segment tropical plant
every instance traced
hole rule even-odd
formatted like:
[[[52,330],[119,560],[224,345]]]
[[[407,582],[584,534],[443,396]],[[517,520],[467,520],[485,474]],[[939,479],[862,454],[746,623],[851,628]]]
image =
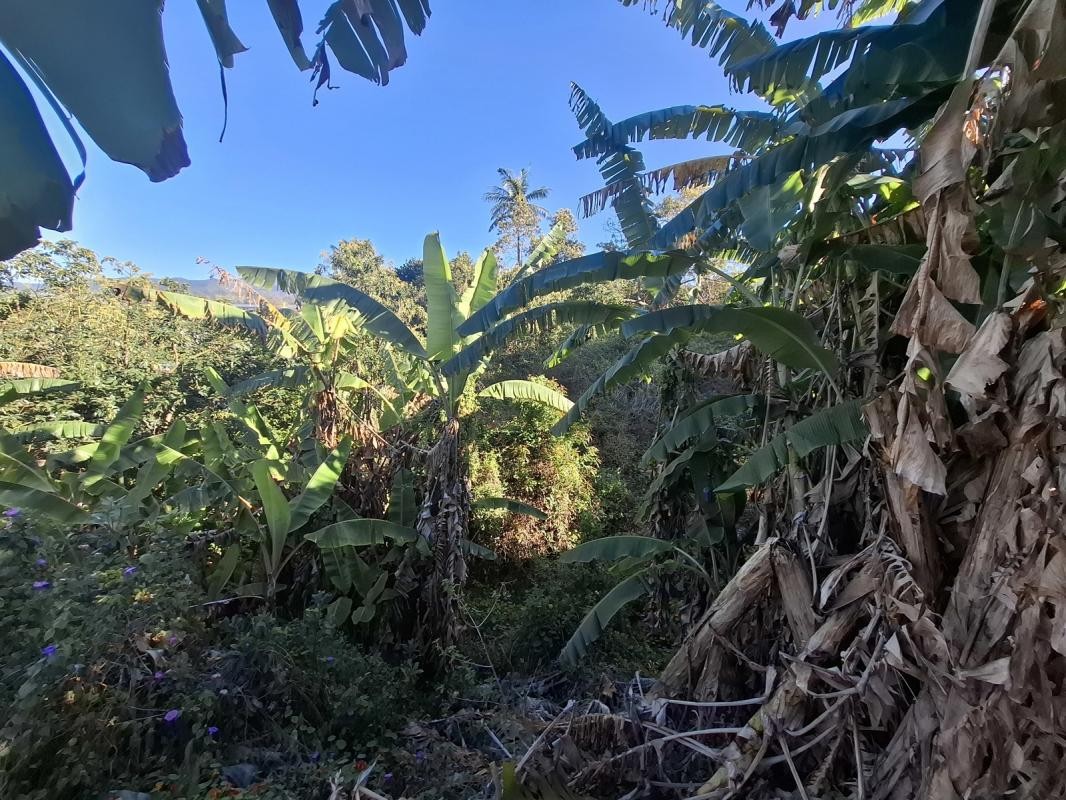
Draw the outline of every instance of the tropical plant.
[[[473,548],[467,539],[472,501],[466,467],[461,451],[460,426],[463,398],[493,352],[512,334],[549,325],[557,318],[600,321],[617,315],[619,309],[588,303],[566,303],[546,307],[530,318],[514,319],[482,336],[461,336],[456,329],[493,299],[497,282],[497,263],[491,250],[486,250],[476,262],[471,283],[460,295],[453,284],[450,265],[436,233],[425,238],[423,256],[427,317],[425,340],[415,333],[398,316],[359,289],[322,276],[286,270],[250,267],[238,267],[239,274],[253,286],[289,292],[310,303],[343,303],[365,318],[365,328],[387,344],[395,359],[397,383],[393,403],[400,419],[412,418],[429,425],[431,445],[424,452],[424,486],[416,525],[421,540],[432,548],[432,566],[428,579],[422,582],[418,615],[423,654],[442,653],[455,642],[458,632],[457,592],[466,579],[465,553]],[[560,409],[570,409],[569,400],[553,389],[530,381],[511,380],[485,387],[482,392],[493,398],[533,400]],[[410,549],[395,579],[400,586],[417,585],[412,572],[417,551]],[[549,244],[539,249],[537,260],[549,258],[554,249]]]
[[[676,725],[669,734],[649,733],[661,782],[687,780],[698,756],[675,760],[665,746],[682,736],[725,736],[694,793],[702,797],[803,795],[897,798],[1002,797],[1018,792],[1052,796],[1064,790],[1055,735],[1028,715],[1032,697],[1055,703],[1049,676],[1062,668],[1063,650],[1035,620],[1057,614],[1063,536],[1046,498],[1061,460],[1050,441],[1063,413],[1055,392],[1062,375],[1060,202],[1066,109],[1048,93],[1064,74],[1057,53],[1066,30],[1062,3],[1040,0],[937,1],[838,3],[849,26],[777,45],[763,24],[707,3],[665,2],[665,22],[717,59],[735,85],[765,99],[771,107],[757,114],[709,106],[663,109],[610,125],[580,91],[574,104],[589,122],[581,152],[622,166],[640,164],[631,146],[643,138],[709,138],[741,150],[723,160],[707,190],[661,228],[645,225],[646,184],[663,171],[628,170],[603,192],[644,248],[682,250],[699,267],[724,254],[747,264],[732,307],[668,308],[627,323],[650,358],[669,354],[705,376],[724,376],[766,400],[760,446],[718,492],[751,488],[760,509],[745,562],[696,623],[646,699]],[[722,353],[698,353],[683,347],[691,332],[732,323],[736,311],[753,323],[737,329],[747,340]],[[688,407],[653,448],[654,456],[707,439],[697,408]],[[814,2],[768,3],[777,29],[822,7]],[[574,773],[573,789],[608,770],[624,784],[623,760],[610,757]],[[725,726],[693,733],[686,723],[696,706],[716,708]],[[859,25],[887,10],[900,10],[893,25]],[[773,762],[789,766],[777,774],[764,771]],[[643,360],[638,351],[617,372]],[[973,710],[995,708],[995,721]]]
[[[523,270],[523,244],[531,250],[539,236],[540,221],[547,216],[547,210],[535,202],[547,198],[549,191],[546,187],[531,188],[527,169],[523,168],[517,173],[505,168],[498,168],[500,182],[484,195],[484,199],[492,204],[489,231],[497,230],[501,237],[497,246],[501,250],[513,248],[515,255],[514,269]]]
[[[123,0],[108,0],[88,6],[67,0],[16,0],[0,8],[0,105],[9,124],[5,126],[0,171],[6,191],[0,201],[0,261],[37,244],[41,227],[62,231],[70,230],[74,196],[83,179],[87,152],[71,121],[71,116],[111,159],[138,167],[153,181],[167,180],[190,163],[179,111],[170,79],[162,28],[163,0],[132,4]],[[331,71],[330,51],[341,68],[379,84],[387,84],[389,71],[406,63],[405,28],[420,35],[430,14],[427,0],[374,0],[370,2],[332,2],[316,29],[320,38],[310,58],[302,42],[304,25],[299,0],[268,0],[267,6],[287,48],[299,70],[312,70],[319,89],[330,84]],[[234,56],[247,49],[229,25],[225,0],[197,0],[218,59],[225,97],[225,69],[234,67]],[[43,98],[65,130],[81,158],[82,172],[72,179],[61,160],[30,86]]]

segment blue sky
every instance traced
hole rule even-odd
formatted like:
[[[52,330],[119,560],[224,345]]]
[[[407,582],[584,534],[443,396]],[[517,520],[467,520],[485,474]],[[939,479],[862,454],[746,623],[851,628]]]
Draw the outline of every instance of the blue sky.
[[[169,182],[153,185],[137,169],[112,162],[90,145],[87,179],[79,194],[71,236],[101,254],[132,261],[159,276],[206,277],[209,267],[195,264],[198,256],[227,267],[250,264],[312,269],[330,244],[345,238],[370,238],[385,256],[396,263],[420,254],[423,235],[439,229],[448,252],[479,250],[492,242],[483,195],[494,181],[497,167],[530,168],[534,183],[552,188],[547,206],[576,208],[578,196],[601,186],[594,161],[577,162],[569,148],[581,138],[568,106],[570,80],[578,81],[614,119],[654,108],[689,103],[732,103],[751,108],[750,98],[733,95],[715,62],[640,8],[625,8],[616,0],[437,0],[426,32],[409,40],[409,60],[383,89],[335,68],[336,91],[320,92],[320,106],[312,108],[309,76],[293,66],[264,2],[229,2],[232,26],[249,49],[228,72],[229,120],[225,141],[218,143],[223,117],[217,62],[194,2],[167,2],[163,22],[174,83],[193,164]],[[643,147],[649,168],[725,150],[702,143],[655,142]],[[308,50],[326,0],[303,0]],[[581,237],[590,245],[603,239],[608,212],[581,223]]]

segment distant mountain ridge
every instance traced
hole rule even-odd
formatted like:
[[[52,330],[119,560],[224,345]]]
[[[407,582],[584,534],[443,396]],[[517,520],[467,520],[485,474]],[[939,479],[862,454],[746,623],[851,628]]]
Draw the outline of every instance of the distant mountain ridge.
[[[199,279],[175,278],[162,278],[162,280],[171,280],[189,287],[186,293],[207,299],[225,302],[237,305],[246,305],[245,300],[233,286],[223,284],[214,278]],[[282,292],[256,290],[272,304],[281,307],[290,307],[294,305],[294,296]],[[159,278],[154,282],[159,285]]]

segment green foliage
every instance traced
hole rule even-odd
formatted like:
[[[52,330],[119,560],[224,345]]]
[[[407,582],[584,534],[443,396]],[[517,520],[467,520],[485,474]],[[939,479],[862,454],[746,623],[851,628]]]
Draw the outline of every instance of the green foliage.
[[[470,417],[467,436],[471,480],[475,493],[473,526],[474,538],[508,559],[526,559],[535,555],[558,551],[572,544],[582,521],[597,505],[591,478],[598,466],[599,458],[586,429],[577,428],[566,437],[552,437],[550,427],[559,414],[552,406],[527,400],[505,403],[481,399],[479,413]],[[510,513],[523,506],[539,510],[541,518]],[[518,507],[505,503],[493,510],[500,498],[521,503]],[[548,382],[540,379],[536,385],[547,387]]]
[[[138,167],[153,181],[167,180],[190,163],[182,128],[182,118],[172,88],[162,26],[163,0],[136,4],[109,2],[88,8],[70,0],[57,0],[46,7],[28,0],[14,0],[0,8],[0,38],[8,54],[0,55],[0,98],[7,120],[0,149],[0,171],[5,189],[0,198],[0,259],[6,259],[38,243],[41,226],[62,232],[70,229],[74,195],[85,174],[70,179],[31,93],[9,58],[29,77],[41,97],[52,107],[85,166],[86,150],[66,112],[73,116],[82,128],[111,159]],[[310,60],[302,44],[303,22],[299,0],[269,0],[269,10],[298,69],[313,69],[318,88],[329,83],[330,65],[327,47],[341,68],[379,84],[387,84],[389,72],[406,62],[405,29],[421,34],[430,11],[426,0],[383,0],[361,5],[336,2],[329,6],[317,30],[323,38]],[[235,55],[247,49],[229,26],[225,0],[200,0],[199,6],[220,65],[232,69]]]
[[[561,564],[553,560],[539,560],[531,564],[527,572],[513,575],[510,581],[471,587],[468,602],[468,615],[480,624],[482,636],[496,670],[501,673],[535,674],[554,668],[561,650],[588,610],[617,582],[617,578],[599,566]],[[634,669],[654,671],[669,656],[670,644],[654,633],[634,639],[627,626],[642,625],[637,616],[639,604],[635,603],[621,612],[615,623],[593,647],[576,674],[597,683],[603,673],[624,679],[631,678]],[[471,636],[464,646],[471,659],[480,663],[487,656],[480,641]]]

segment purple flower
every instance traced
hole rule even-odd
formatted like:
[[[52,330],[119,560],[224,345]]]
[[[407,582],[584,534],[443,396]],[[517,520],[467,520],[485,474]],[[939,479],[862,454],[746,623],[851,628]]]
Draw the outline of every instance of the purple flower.
[[[17,507],[12,507],[7,509],[3,512],[3,516],[9,518],[13,518],[19,516],[21,513],[21,509]]]
[[[44,558],[38,558],[35,563],[39,567],[43,568],[48,566],[48,561]]]
[[[165,676],[165,672],[161,671],[154,671],[153,677],[155,681],[160,681],[164,680]]]
[[[57,651],[57,645],[53,644],[49,644],[42,648],[41,651],[42,654],[45,658],[50,659],[54,657]]]
[[[385,783],[390,783],[393,779],[393,772],[388,772],[383,775],[383,779]]]
[[[172,723],[176,721],[181,715],[181,710],[177,709],[172,709],[167,711],[164,717],[165,722]]]
[[[170,635],[167,639],[167,644],[173,647],[179,642],[178,637],[174,635]]]
[[[416,752],[416,763],[422,763],[425,759],[425,755],[424,751],[420,750]]]
[[[49,589],[51,587],[51,583],[46,580],[41,580],[33,582],[32,587],[35,591],[41,591]]]
[[[128,566],[123,571],[123,575],[127,577],[131,576],[136,573],[138,567],[134,566]]]
[[[219,727],[211,725],[207,729],[207,733],[213,737],[217,735],[219,731]]]
[[[336,657],[332,656],[326,656],[324,660],[328,663],[333,663]]]

